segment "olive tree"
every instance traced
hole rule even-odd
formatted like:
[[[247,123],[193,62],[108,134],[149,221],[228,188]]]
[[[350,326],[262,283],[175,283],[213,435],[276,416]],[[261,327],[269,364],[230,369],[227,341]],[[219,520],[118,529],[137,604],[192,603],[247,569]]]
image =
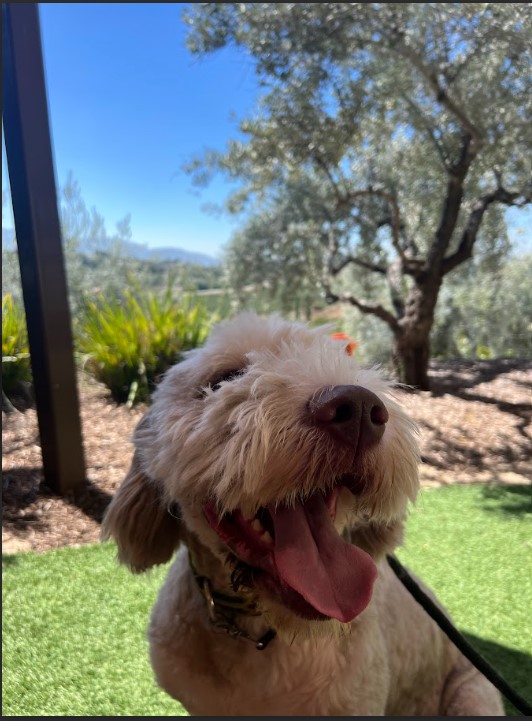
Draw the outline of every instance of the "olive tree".
[[[257,235],[257,218],[270,218],[261,235],[265,249],[275,242],[275,233],[311,246],[314,268],[321,267],[320,284],[328,302],[343,302],[386,323],[392,335],[402,381],[426,390],[429,386],[430,335],[440,290],[447,275],[477,253],[504,253],[508,245],[503,211],[509,206],[524,207],[531,199],[532,86],[531,57],[532,16],[526,3],[196,3],[185,12],[190,50],[199,55],[233,44],[240,46],[257,72],[263,90],[256,107],[223,152],[210,151],[190,162],[189,171],[204,175],[221,170],[240,183],[229,202],[230,209],[249,213],[244,230],[234,240],[233,252]],[[341,291],[338,281],[347,268],[373,275],[388,288],[388,302],[374,303],[353,292]],[[293,203],[295,217],[290,219],[290,200],[306,186],[317,195],[302,218],[300,201]]]

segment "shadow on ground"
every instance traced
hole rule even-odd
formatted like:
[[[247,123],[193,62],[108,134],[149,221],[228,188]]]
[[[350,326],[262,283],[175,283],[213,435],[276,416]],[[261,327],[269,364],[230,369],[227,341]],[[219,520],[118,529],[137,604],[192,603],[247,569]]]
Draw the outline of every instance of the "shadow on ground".
[[[435,360],[430,362],[432,390],[433,395],[442,395],[446,393],[454,394],[463,392],[478,385],[492,381],[501,375],[517,370],[532,370],[532,362],[525,359],[511,359],[473,360],[456,359],[440,362]],[[525,387],[530,385],[524,382]]]
[[[43,469],[36,467],[15,467],[3,474],[3,524],[7,523],[17,529],[22,531],[30,526],[35,531],[44,531],[49,525],[46,520],[42,509],[35,507],[35,499],[59,499],[80,509],[84,514],[100,524],[105,511],[113,496],[88,480],[80,492],[76,494],[68,493],[63,496],[59,496],[44,483]]]
[[[480,638],[472,634],[463,632],[466,639],[494,668],[503,679],[530,705],[532,704],[532,656],[520,651],[506,647],[495,642]],[[504,697],[506,716],[519,716],[523,715]]]
[[[470,391],[477,386],[494,380],[499,376],[515,370],[532,370],[532,363],[521,359],[501,359],[499,360],[482,361],[450,360],[441,365],[436,362],[431,363],[431,370],[435,372],[431,375],[432,395],[436,397],[449,394],[462,399],[495,405],[501,411],[517,417],[519,421],[516,427],[521,435],[530,440],[526,432],[527,426],[532,422],[532,403],[511,403],[502,398],[494,397]],[[517,381],[518,385],[522,386],[528,389],[532,388],[532,384],[527,381]]]
[[[456,476],[453,480],[459,481],[459,472],[463,467],[487,473],[492,472],[495,478],[498,471],[509,471],[522,475],[529,465],[530,459],[530,446],[531,440],[527,432],[529,421],[523,427],[519,424],[520,437],[514,437],[511,442],[504,444],[500,443],[496,448],[491,448],[488,454],[485,447],[478,447],[475,429],[462,428],[460,440],[456,438],[450,438],[448,431],[428,422],[424,419],[420,424],[424,432],[430,433],[431,440],[429,449],[422,455],[422,461],[433,467],[447,472],[451,469],[456,469]]]

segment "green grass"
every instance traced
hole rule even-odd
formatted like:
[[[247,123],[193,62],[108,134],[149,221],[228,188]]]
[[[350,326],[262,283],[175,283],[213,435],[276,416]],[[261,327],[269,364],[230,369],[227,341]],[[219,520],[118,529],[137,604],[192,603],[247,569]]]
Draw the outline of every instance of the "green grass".
[[[165,567],[143,576],[133,576],[115,564],[113,546],[107,545],[63,549],[42,554],[19,554],[3,557],[3,715],[52,715],[117,716],[184,715],[182,708],[155,686],[149,663],[145,633],[149,612],[166,571]],[[400,559],[432,586],[467,636],[521,694],[532,699],[532,642],[530,620],[532,535],[530,488],[515,486],[483,488],[479,486],[457,486],[424,491],[408,525],[406,547],[398,552]]]
[[[455,624],[476,648],[522,696],[532,703],[532,641],[531,624],[532,574],[532,495],[530,486],[454,486],[423,490],[408,523],[405,547],[398,551],[397,557],[433,589],[452,616]],[[513,715],[513,708],[507,703],[507,714]]]
[[[41,555],[30,553],[3,557],[3,715],[140,716],[185,714],[179,704],[156,687],[148,658],[145,630],[150,610],[165,573],[164,567],[143,576],[134,576],[115,564],[115,547],[106,545],[56,550]]]

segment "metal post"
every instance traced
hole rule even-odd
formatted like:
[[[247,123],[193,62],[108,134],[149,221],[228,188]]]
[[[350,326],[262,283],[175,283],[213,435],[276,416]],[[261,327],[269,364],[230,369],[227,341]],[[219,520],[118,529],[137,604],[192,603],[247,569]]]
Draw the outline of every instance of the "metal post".
[[[7,159],[31,358],[45,479],[47,485],[62,494],[79,490],[86,482],[70,320],[49,124],[38,10],[37,3],[2,3],[2,111]]]

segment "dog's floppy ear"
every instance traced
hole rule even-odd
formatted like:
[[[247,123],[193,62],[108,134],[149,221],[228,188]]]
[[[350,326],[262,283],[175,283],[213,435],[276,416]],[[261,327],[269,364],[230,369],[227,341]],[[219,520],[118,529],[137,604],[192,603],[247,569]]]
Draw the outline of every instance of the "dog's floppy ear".
[[[142,468],[139,451],[136,450],[128,473],[112,500],[107,510],[102,524],[101,539],[106,540],[113,538],[117,543],[119,561],[127,565],[135,574],[144,571],[154,565],[164,563],[169,560],[180,542],[180,528],[179,509],[175,503],[171,514],[160,484],[147,476]],[[145,417],[137,429],[147,425]]]

